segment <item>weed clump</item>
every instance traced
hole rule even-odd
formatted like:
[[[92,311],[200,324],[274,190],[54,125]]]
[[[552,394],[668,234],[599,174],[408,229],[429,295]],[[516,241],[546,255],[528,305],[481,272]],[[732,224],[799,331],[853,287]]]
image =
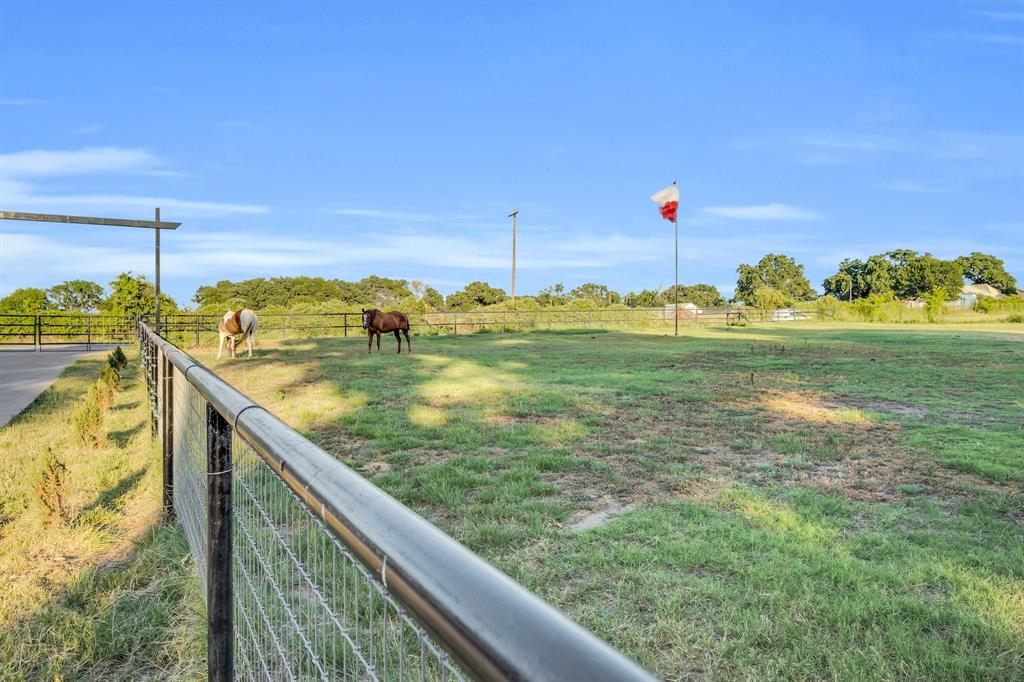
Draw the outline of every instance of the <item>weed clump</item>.
[[[39,470],[33,487],[48,523],[56,521],[66,525],[69,521],[70,516],[66,504],[68,496],[67,467],[51,448],[47,447],[44,454],[39,463]]]
[[[72,420],[75,431],[81,443],[92,448],[98,447],[102,441],[104,418],[104,411],[102,405],[102,399],[96,384],[88,392],[83,401],[73,413]]]

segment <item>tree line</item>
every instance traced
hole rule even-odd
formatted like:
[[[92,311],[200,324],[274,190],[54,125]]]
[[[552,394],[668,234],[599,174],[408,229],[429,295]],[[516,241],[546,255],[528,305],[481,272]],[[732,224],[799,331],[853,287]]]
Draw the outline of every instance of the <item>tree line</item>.
[[[336,308],[379,307],[403,307],[420,312],[439,310],[467,310],[510,303],[506,290],[477,280],[446,296],[419,280],[405,280],[372,275],[357,281],[303,276],[224,280],[198,287],[192,299],[196,312],[220,312],[245,306],[259,310],[292,310],[328,304]],[[1007,295],[1016,293],[1016,279],[1006,271],[1003,261],[991,255],[977,252],[951,260],[938,259],[931,254],[900,249],[869,257],[866,261],[844,258],[836,273],[823,281],[824,295],[847,301],[883,296],[893,299],[956,299],[965,280],[990,285]],[[0,300],[0,313],[30,313],[50,311],[136,315],[153,313],[153,284],[144,276],[123,272],[109,283],[109,295],[102,285],[84,279],[69,280],[47,289],[21,288]],[[679,285],[678,301],[706,308],[735,303],[767,309],[784,307],[819,297],[804,273],[804,266],[785,254],[767,254],[754,265],[740,264],[734,297],[729,301],[711,284]],[[565,306],[601,307],[605,306],[658,307],[675,302],[675,288],[644,290],[622,294],[603,284],[588,282],[567,290],[563,283],[552,284],[533,295],[517,296],[516,307],[525,309]],[[171,296],[161,294],[161,311],[169,314],[182,310]]]

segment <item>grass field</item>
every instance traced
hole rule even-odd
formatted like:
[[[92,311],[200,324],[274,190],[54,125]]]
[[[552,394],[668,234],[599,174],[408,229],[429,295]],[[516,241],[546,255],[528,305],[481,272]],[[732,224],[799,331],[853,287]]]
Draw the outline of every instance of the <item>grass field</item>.
[[[322,446],[665,679],[1024,679],[1024,330],[1015,325],[929,327],[800,325],[686,329],[680,339],[654,334],[575,332],[414,338],[414,355],[367,355],[361,339],[290,339],[261,343],[255,359],[217,360],[209,347],[190,351]],[[78,446],[69,423],[74,405],[99,372],[101,358],[78,361],[25,413],[0,432],[0,679],[201,679],[205,668],[202,600],[184,539],[175,526],[158,525],[159,456],[150,438],[145,392],[133,353],[99,450]],[[47,445],[62,454],[69,469],[69,522],[46,522],[34,497],[35,463]]]
[[[129,362],[122,375],[123,387],[106,419],[103,444],[94,450],[79,443],[71,426],[71,414],[106,362],[100,353],[76,362],[22,414],[0,429],[0,662],[0,680],[140,680],[201,679],[205,671],[205,619],[199,587],[183,535],[176,526],[157,524],[160,500],[160,454],[149,434],[148,404],[136,354],[129,349]],[[67,468],[66,521],[46,516],[33,487],[45,449],[56,452]]]
[[[394,355],[393,338],[383,342],[389,354],[368,356],[360,339],[281,340],[261,344],[256,359],[216,360],[207,348],[194,352],[241,389],[327,449],[665,679],[1024,679],[1024,338],[1018,325],[929,327],[782,325],[741,328],[685,329],[681,339],[651,334],[574,332],[414,339],[414,354]]]

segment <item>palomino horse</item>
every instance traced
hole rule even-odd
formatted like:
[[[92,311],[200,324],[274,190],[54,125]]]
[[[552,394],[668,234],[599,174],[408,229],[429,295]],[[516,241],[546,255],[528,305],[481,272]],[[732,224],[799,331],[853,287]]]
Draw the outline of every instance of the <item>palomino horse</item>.
[[[254,338],[258,325],[257,315],[251,310],[244,308],[238,311],[227,311],[219,323],[219,345],[217,358],[220,358],[226,339],[228,343],[229,357],[236,357],[236,347],[235,334],[242,334],[242,341],[246,342],[248,350],[248,357],[252,357]]]
[[[408,346],[408,350],[411,354],[411,343],[409,333],[409,324],[407,316],[403,313],[395,311],[385,313],[376,309],[368,310],[362,309],[362,316],[363,326],[368,332],[368,353],[372,353],[372,341],[376,334],[378,352],[380,352],[381,334],[385,332],[393,332],[398,343],[398,353],[401,353],[401,341],[400,332],[404,334]]]

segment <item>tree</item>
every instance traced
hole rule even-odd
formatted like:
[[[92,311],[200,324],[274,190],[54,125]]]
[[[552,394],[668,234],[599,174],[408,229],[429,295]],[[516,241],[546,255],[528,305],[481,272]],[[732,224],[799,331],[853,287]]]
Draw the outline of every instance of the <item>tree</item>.
[[[110,314],[135,316],[142,315],[152,315],[155,311],[154,297],[155,289],[145,276],[139,275],[134,275],[130,273],[120,273],[116,279],[110,282],[111,293],[109,297],[99,304],[100,311]],[[161,292],[161,314],[171,314],[177,312],[177,304],[169,295]]]
[[[812,300],[816,294],[804,274],[804,267],[788,256],[777,254],[766,254],[755,267],[743,263],[737,268],[738,276],[735,299],[749,305],[755,305],[755,295],[757,290],[765,287],[776,290],[787,299],[793,301]]]
[[[838,272],[824,281],[823,286],[826,295],[832,295],[839,299],[851,300],[863,298],[875,294],[884,294],[892,291],[892,265],[883,255],[876,255],[863,262],[858,259],[844,259],[840,264]]]
[[[84,313],[94,310],[103,298],[104,291],[102,286],[90,281],[78,279],[64,282],[48,289],[48,295],[53,301],[57,309],[64,311],[80,312]]]
[[[700,283],[692,285],[679,285],[679,303],[692,303],[702,308],[714,307],[724,305],[726,301],[717,288],[709,284]],[[662,301],[667,304],[674,303],[675,299],[673,287],[669,287],[661,296]]]
[[[991,255],[973,251],[969,256],[962,256],[957,259],[957,263],[961,266],[965,277],[972,282],[978,284],[989,284],[1005,294],[1012,295],[1017,291],[1015,278],[1006,271],[1003,260]]]
[[[450,310],[468,310],[476,307],[475,301],[469,297],[464,291],[458,291],[449,295],[446,300],[446,308]]]
[[[435,288],[428,286],[424,290],[422,298],[423,301],[432,308],[437,309],[443,308],[445,303],[443,295]]]
[[[958,262],[941,260],[934,257],[929,252],[924,255],[910,261],[907,266],[909,274],[907,280],[913,289],[909,292],[914,298],[918,298],[935,295],[936,290],[943,292],[947,301],[957,298],[963,285],[963,268]]]
[[[14,291],[7,296],[0,300],[0,313],[11,314],[32,314],[52,309],[52,305],[47,298],[46,290],[36,288],[22,288]]]
[[[566,303],[564,284],[560,282],[541,290],[537,295],[536,299],[541,306],[548,306],[561,305]]]
[[[448,303],[448,307],[452,307],[451,299],[458,294],[462,294],[471,301],[470,307],[492,305],[504,301],[507,297],[505,291],[502,289],[490,286],[487,282],[475,281],[466,285],[461,292],[456,292],[449,297]],[[460,307],[457,309],[466,309],[465,303],[461,297],[457,297],[456,300]]]
[[[792,297],[781,291],[772,287],[762,286],[756,289],[749,304],[759,309],[766,315],[772,311],[791,305],[793,301]]]
[[[608,286],[595,283],[585,283],[578,286],[569,292],[569,298],[572,300],[591,300],[607,304],[617,303],[621,302],[621,297],[618,293],[611,290]]]
[[[626,305],[632,307],[656,307],[664,304],[661,293],[655,290],[644,289],[638,293],[632,291],[626,295],[625,300]]]

